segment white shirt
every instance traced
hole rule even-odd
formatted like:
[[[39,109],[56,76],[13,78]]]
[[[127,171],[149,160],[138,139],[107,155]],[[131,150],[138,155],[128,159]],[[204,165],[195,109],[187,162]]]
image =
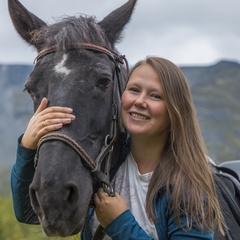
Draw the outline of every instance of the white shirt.
[[[131,153],[129,153],[126,160],[119,169],[116,174],[114,178],[112,183],[115,190],[122,198],[124,198],[128,205],[130,210],[134,216],[136,220],[145,232],[154,239],[158,239],[157,232],[154,223],[150,222],[147,216],[146,211],[146,197],[148,189],[150,179],[152,175],[152,172],[142,174],[139,172],[137,164],[134,159]],[[96,218],[95,213],[92,219],[92,227],[93,233],[99,224]],[[105,236],[104,240],[108,240],[111,239],[107,236]]]

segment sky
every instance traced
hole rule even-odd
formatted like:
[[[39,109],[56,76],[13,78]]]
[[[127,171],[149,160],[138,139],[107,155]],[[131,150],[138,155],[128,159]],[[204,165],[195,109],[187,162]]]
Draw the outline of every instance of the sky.
[[[192,65],[207,65],[214,64],[221,60],[226,60],[240,62],[240,13],[239,15],[240,4],[240,0],[138,0],[138,2],[131,20],[125,29],[122,41],[116,45],[119,51],[126,56],[130,64],[132,64],[148,55],[154,55],[166,58],[181,66]],[[64,16],[77,16],[81,14],[94,15],[99,22],[112,11],[123,4],[128,0],[21,0],[21,3],[30,11],[49,24],[53,23],[57,20]],[[7,0],[0,0],[0,24],[1,28],[0,39],[0,64],[32,64],[36,54],[35,49],[28,45],[19,37],[14,28],[8,13]]]

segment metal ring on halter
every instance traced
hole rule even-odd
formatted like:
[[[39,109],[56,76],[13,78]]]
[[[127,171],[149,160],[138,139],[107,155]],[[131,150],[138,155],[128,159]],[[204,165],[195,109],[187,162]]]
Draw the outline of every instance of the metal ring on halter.
[[[104,192],[106,192],[107,193],[109,197],[115,197],[115,195],[116,197],[115,192],[111,184],[108,184],[102,183],[102,188],[103,186]]]
[[[106,134],[105,141],[105,146],[108,146],[110,137],[110,134],[108,134],[107,136]]]

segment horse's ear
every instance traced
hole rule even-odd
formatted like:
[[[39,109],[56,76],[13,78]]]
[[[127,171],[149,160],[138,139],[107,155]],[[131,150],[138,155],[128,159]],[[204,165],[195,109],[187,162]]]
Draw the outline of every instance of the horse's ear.
[[[46,23],[30,12],[17,0],[8,0],[8,5],[9,13],[15,28],[18,33],[24,40],[30,44],[35,46],[37,49],[36,43],[33,42],[31,38],[31,33],[33,30],[37,30],[44,26],[46,26]]]
[[[134,9],[135,3],[136,5],[137,0],[129,0],[129,1],[106,16],[102,21],[98,23],[104,30],[108,38],[112,45],[117,42],[120,38],[122,32],[126,24],[129,22]]]

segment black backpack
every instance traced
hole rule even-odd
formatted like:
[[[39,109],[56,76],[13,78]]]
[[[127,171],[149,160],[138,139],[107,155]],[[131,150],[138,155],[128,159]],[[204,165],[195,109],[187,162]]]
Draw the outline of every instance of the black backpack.
[[[219,200],[223,213],[224,218],[227,226],[228,227],[224,229],[225,235],[224,237],[217,229],[214,236],[214,240],[240,240],[240,160],[225,162],[217,166],[213,165],[213,170],[215,174],[215,180],[217,192]]]

